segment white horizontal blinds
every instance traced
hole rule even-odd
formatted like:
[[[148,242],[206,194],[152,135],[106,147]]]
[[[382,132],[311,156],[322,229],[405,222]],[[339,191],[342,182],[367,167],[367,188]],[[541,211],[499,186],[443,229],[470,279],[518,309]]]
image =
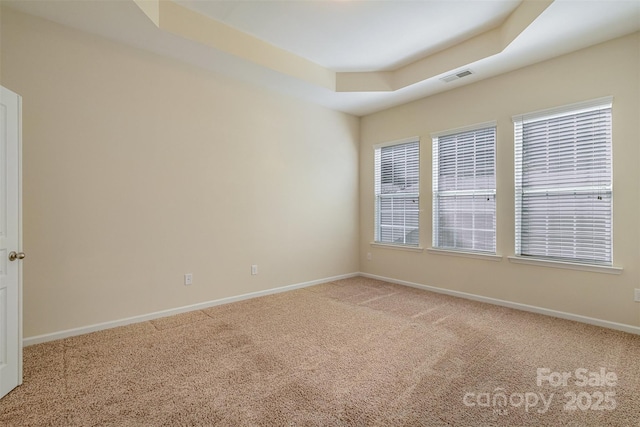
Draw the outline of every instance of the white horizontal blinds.
[[[375,242],[417,246],[419,242],[419,140],[376,148],[375,153],[375,169],[376,221]]]
[[[539,113],[531,118],[526,116],[515,118],[516,162],[516,253],[520,255],[557,259],[583,263],[612,264],[612,164],[611,141],[611,98],[597,102],[570,107],[569,111],[556,111],[546,116]]]
[[[492,126],[455,133],[441,135],[433,137],[433,180],[434,202],[433,219],[434,227],[433,246],[437,248],[492,253],[496,253],[496,205],[495,201],[496,187],[495,173],[496,167],[496,127]]]

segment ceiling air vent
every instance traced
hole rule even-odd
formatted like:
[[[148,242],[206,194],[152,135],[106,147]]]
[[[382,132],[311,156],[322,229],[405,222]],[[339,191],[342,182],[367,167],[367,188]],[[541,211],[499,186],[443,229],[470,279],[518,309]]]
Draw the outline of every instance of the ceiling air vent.
[[[470,75],[474,73],[471,71],[467,69],[441,78],[442,81],[447,82],[445,83],[451,82]]]

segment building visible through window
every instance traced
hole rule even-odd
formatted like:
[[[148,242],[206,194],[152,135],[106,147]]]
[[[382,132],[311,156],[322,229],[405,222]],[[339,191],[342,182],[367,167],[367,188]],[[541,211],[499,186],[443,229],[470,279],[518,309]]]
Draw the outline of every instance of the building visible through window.
[[[405,141],[375,147],[375,242],[382,243],[415,246],[419,245],[419,142],[417,138]]]
[[[514,117],[515,133],[516,255],[584,263],[611,265],[613,260],[612,247],[612,138],[611,125],[612,103],[611,97],[571,106]]]
[[[496,249],[496,127],[494,123],[433,134],[433,247],[442,249],[496,254]]]

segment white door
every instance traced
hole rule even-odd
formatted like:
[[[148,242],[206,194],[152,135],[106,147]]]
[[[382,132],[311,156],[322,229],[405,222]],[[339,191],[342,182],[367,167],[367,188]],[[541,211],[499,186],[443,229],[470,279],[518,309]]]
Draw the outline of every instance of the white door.
[[[22,382],[21,292],[22,264],[21,259],[25,257],[21,249],[21,97],[0,85],[0,399]]]

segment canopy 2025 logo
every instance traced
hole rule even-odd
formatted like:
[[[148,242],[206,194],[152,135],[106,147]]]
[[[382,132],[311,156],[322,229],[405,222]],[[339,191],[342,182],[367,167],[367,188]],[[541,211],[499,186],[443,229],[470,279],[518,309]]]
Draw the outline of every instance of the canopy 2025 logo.
[[[563,410],[570,411],[582,410],[607,411],[616,409],[615,391],[601,389],[616,387],[618,380],[617,374],[601,367],[596,371],[590,371],[585,368],[578,368],[570,372],[555,372],[548,368],[536,368],[536,383],[537,387],[549,386],[566,390],[563,395],[564,401],[559,395],[557,401],[563,404]],[[463,397],[464,406],[471,407],[491,408],[497,415],[508,415],[510,408],[519,408],[528,413],[531,409],[543,415],[549,410],[556,396],[555,392],[547,394],[538,391],[516,392],[508,394],[504,388],[499,387],[490,392],[466,392]],[[576,390],[567,390],[568,387],[576,387]]]

